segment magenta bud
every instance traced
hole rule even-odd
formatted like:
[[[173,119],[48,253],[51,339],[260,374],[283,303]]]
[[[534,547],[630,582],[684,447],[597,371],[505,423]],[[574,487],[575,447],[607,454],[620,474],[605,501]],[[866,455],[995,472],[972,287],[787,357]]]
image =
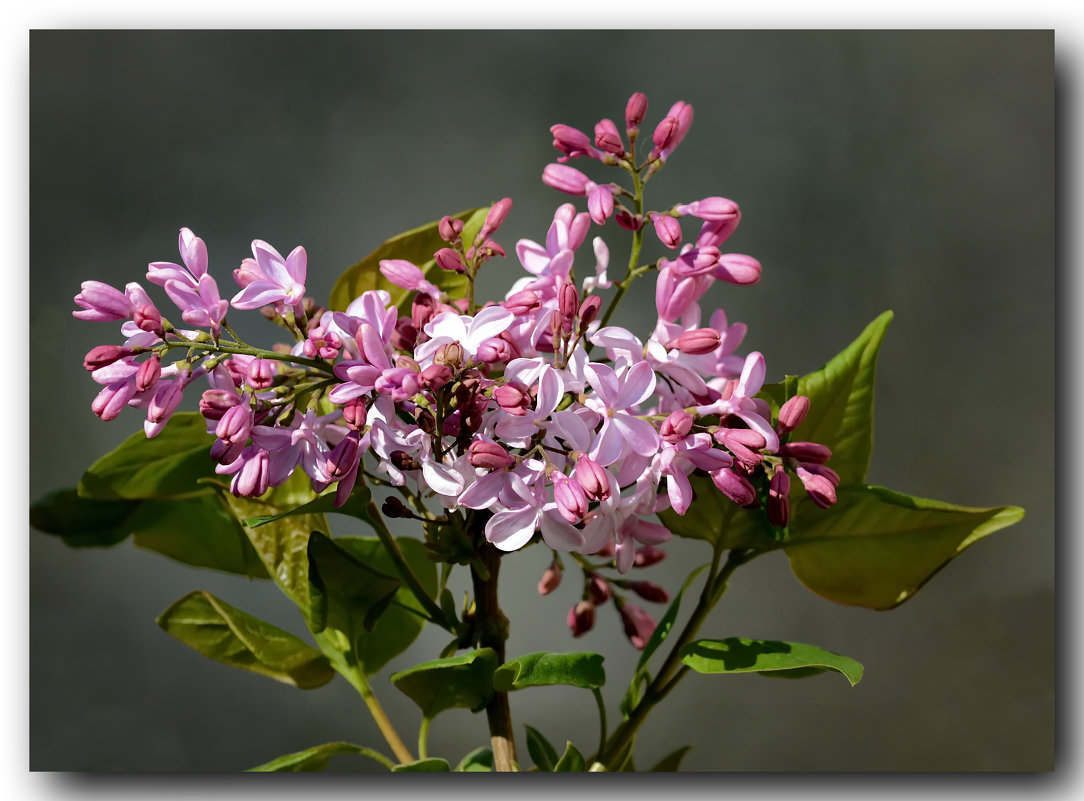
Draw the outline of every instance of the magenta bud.
[[[149,359],[142,363],[136,375],[136,386],[139,391],[144,391],[154,386],[157,382],[161,373],[161,363],[157,355],[152,355]]]
[[[811,473],[826,478],[834,487],[838,487],[841,479],[839,475],[830,467],[826,465],[809,462],[802,462],[798,465]]]
[[[673,145],[681,125],[676,117],[671,116],[667,116],[657,125],[653,133],[652,139],[655,146],[658,150],[664,150]]]
[[[466,272],[466,267],[457,252],[451,248],[442,248],[433,255],[436,263],[441,269],[462,274]]]
[[[111,364],[132,354],[132,350],[126,346],[108,345],[97,346],[87,353],[84,359],[84,367],[89,371],[93,371]]]
[[[615,215],[615,221],[620,227],[633,232],[638,231],[643,225],[643,218],[639,215],[634,216],[625,209],[619,209]]]
[[[693,276],[711,274],[717,269],[720,258],[719,249],[713,246],[704,246],[706,247],[695,248],[684,253],[674,262],[674,269],[680,276]]]
[[[569,281],[565,281],[561,286],[558,292],[559,309],[562,316],[566,318],[570,319],[576,316],[580,302],[578,292],[574,284]]]
[[[609,119],[604,119],[595,125],[594,131],[595,135],[595,145],[600,149],[606,152],[616,155],[622,155],[624,151],[623,143],[617,127],[613,121]]]
[[[554,499],[558,511],[564,519],[573,524],[580,522],[587,513],[589,506],[585,491],[578,481],[554,470],[551,474],[554,490]]]
[[[741,254],[729,253],[721,255],[712,273],[715,278],[737,285],[749,285],[757,283],[761,277],[762,269],[760,262],[753,257]]]
[[[678,209],[683,213],[688,214],[710,222],[720,222],[729,221],[740,217],[740,210],[738,204],[726,198],[714,196],[683,205]]]
[[[648,601],[658,603],[665,603],[669,601],[669,596],[667,591],[659,585],[649,581],[630,581],[628,587],[638,595]]]
[[[541,595],[547,595],[554,591],[559,585],[563,575],[560,567],[554,560],[544,572],[538,584],[538,593]]]
[[[250,364],[247,373],[247,380],[249,385],[256,389],[265,389],[271,386],[273,382],[275,373],[274,369],[270,361],[264,359],[256,358]]]
[[[458,219],[454,219],[449,216],[444,216],[440,221],[438,225],[438,232],[440,237],[445,241],[452,242],[459,238],[464,227],[463,221]]]
[[[231,486],[231,491],[236,495],[242,496],[257,497],[263,495],[269,487],[269,452],[263,449],[257,449],[244,463],[242,467],[234,476]]]
[[[619,613],[622,621],[625,634],[636,648],[642,650],[650,639],[657,625],[652,616],[639,606],[629,603],[624,603],[619,608]]]
[[[667,215],[655,214],[649,215],[654,227],[656,234],[661,242],[669,249],[676,249],[680,244],[682,240],[682,233],[679,221],[675,218]]]
[[[544,168],[542,179],[547,186],[575,196],[586,196],[588,185],[592,183],[584,173],[572,167],[562,164],[549,164]]]
[[[420,383],[423,387],[434,390],[438,389],[448,383],[453,378],[453,371],[449,366],[441,364],[433,364],[421,371],[420,376]]]
[[[627,102],[625,113],[626,124],[628,129],[632,129],[637,128],[644,118],[648,106],[648,102],[645,94],[640,92],[633,93]]]
[[[710,353],[717,349],[720,343],[720,333],[712,328],[700,328],[684,332],[676,339],[667,344],[667,348],[675,348],[683,353],[691,355],[700,355]]]
[[[209,389],[204,391],[199,402],[199,411],[208,420],[219,421],[228,410],[242,403],[242,398],[237,392],[223,389]]]
[[[815,474],[807,470],[803,466],[798,466],[796,472],[808,495],[820,508],[825,509],[835,503],[837,499],[835,487],[831,481],[824,476]]]
[[[611,496],[611,492],[608,474],[595,460],[585,455],[578,460],[574,469],[575,478],[582,488],[589,499],[597,501],[605,500]]]
[[[532,399],[526,386],[517,382],[510,381],[495,390],[493,394],[498,406],[507,413],[517,416],[525,415]]]
[[[181,402],[183,393],[180,383],[172,381],[159,382],[157,388],[147,407],[147,421],[151,423],[166,422]]]
[[[590,600],[582,600],[571,608],[567,619],[567,623],[574,637],[579,637],[591,630],[593,628],[595,620],[595,606]]]
[[[601,605],[608,601],[612,595],[611,589],[609,584],[605,578],[595,573],[590,573],[587,578],[586,587],[589,598],[595,605]]]
[[[133,321],[141,330],[154,333],[160,337],[164,337],[164,330],[162,324],[162,318],[160,312],[152,305],[143,305],[134,310],[133,317]]]
[[[411,320],[416,331],[420,331],[424,326],[437,312],[436,308],[436,303],[430,295],[417,293],[412,303],[411,314]]]
[[[753,504],[756,499],[756,492],[751,482],[745,477],[728,468],[711,471],[710,475],[716,487],[725,495],[740,506],[747,506]]]
[[[549,129],[554,138],[553,146],[564,153],[576,156],[586,154],[591,146],[590,141],[586,134],[579,130],[570,126],[562,124],[555,124]]]
[[[763,456],[759,451],[766,446],[766,441],[763,436],[754,431],[746,429],[721,429],[715,433],[715,439],[726,447],[745,468],[750,469],[763,462]]]
[[[798,441],[786,443],[779,447],[779,455],[795,458],[800,461],[819,463],[826,463],[831,456],[831,450],[826,446],[818,443]]]
[[[505,220],[513,204],[512,199],[507,197],[502,199],[493,205],[488,212],[483,224],[475,240],[475,244],[484,240],[499,229]]]
[[[220,419],[215,431],[217,437],[228,444],[243,444],[249,437],[253,424],[252,411],[248,404],[239,403],[227,410]]]
[[[790,478],[780,464],[777,466],[769,485],[767,504],[767,513],[769,520],[774,526],[785,527],[789,522],[790,507],[789,502]]]
[[[672,412],[663,420],[659,430],[660,436],[667,442],[674,444],[686,438],[690,432],[695,418],[683,409],[679,409]]]
[[[400,499],[394,496],[390,496],[382,503],[381,510],[385,517],[393,519],[398,518],[411,517],[411,513]]]
[[[411,318],[403,316],[398,319],[393,330],[389,341],[396,350],[412,352],[417,342],[418,330],[415,326]]]
[[[331,452],[327,458],[326,469],[329,476],[334,480],[339,480],[347,476],[357,467],[360,457],[360,442],[361,436],[358,431],[351,431]]]
[[[342,406],[342,418],[347,427],[354,431],[361,431],[365,428],[367,421],[367,408],[363,398],[358,397],[350,400]]]
[[[493,470],[506,469],[516,464],[515,458],[510,455],[507,450],[497,443],[478,440],[470,444],[468,459],[471,465],[477,468]]]
[[[650,566],[663,560],[666,556],[666,551],[655,546],[649,545],[645,545],[638,548],[634,557],[633,566],[637,568],[642,568]]]
[[[541,302],[539,295],[535,292],[531,290],[523,290],[514,293],[507,298],[501,305],[517,316],[525,314],[536,309],[540,306]]]
[[[598,296],[591,295],[585,299],[578,310],[578,314],[581,328],[585,329],[596,319],[601,308],[602,302]]]
[[[781,434],[789,433],[797,428],[805,418],[811,405],[810,399],[803,395],[795,395],[787,400],[780,409],[777,422],[777,431]]]

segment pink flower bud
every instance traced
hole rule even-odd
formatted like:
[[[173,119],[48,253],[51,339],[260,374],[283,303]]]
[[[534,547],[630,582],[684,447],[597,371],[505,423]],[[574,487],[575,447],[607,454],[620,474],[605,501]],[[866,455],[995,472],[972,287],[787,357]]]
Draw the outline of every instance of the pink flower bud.
[[[805,418],[811,405],[810,399],[803,395],[795,395],[787,400],[780,409],[777,422],[777,431],[780,435],[789,433],[797,428]]]
[[[608,581],[603,577],[596,573],[590,573],[587,578],[586,587],[589,598],[596,606],[606,603],[612,597],[612,592]]]
[[[413,351],[417,342],[418,330],[415,326],[411,318],[403,316],[399,318],[396,323],[390,338],[390,342],[395,349],[405,351]]]
[[[798,465],[796,472],[808,495],[820,508],[825,509],[835,503],[837,499],[834,485],[828,478],[813,473]]]
[[[89,371],[94,371],[98,369],[109,365],[121,359],[131,355],[133,351],[129,348],[124,346],[110,345],[97,346],[87,353],[84,359],[84,367]]]
[[[471,465],[477,468],[493,470],[507,469],[515,465],[516,461],[505,448],[494,442],[489,442],[482,440],[476,440],[470,444],[468,459]]]
[[[665,603],[669,601],[669,596],[667,591],[659,585],[648,581],[630,581],[628,587],[638,595],[648,601],[659,603]]]
[[[334,480],[338,480],[347,476],[357,468],[360,458],[360,440],[361,436],[358,431],[351,431],[330,453],[326,462],[326,469],[329,476]]]
[[[438,267],[445,270],[462,274],[466,272],[466,267],[457,252],[451,248],[443,248],[434,253],[434,258]]]
[[[690,215],[706,221],[715,222],[729,221],[740,217],[740,210],[738,204],[726,198],[715,196],[696,201],[692,203],[679,205],[678,209],[680,213]]]
[[[625,113],[626,124],[628,129],[632,129],[637,128],[644,118],[648,107],[648,103],[645,93],[637,92],[631,95],[627,103]]]
[[[757,432],[746,429],[721,429],[715,433],[715,439],[729,449],[742,466],[748,470],[760,464],[763,460],[763,455],[759,451],[766,446],[766,439]]]
[[[660,151],[670,148],[677,136],[679,128],[679,120],[675,117],[667,116],[657,125],[653,133],[652,139],[655,146]]]
[[[457,340],[440,346],[434,357],[434,363],[448,366],[454,368],[462,364],[464,354],[462,346]]]
[[[497,231],[503,223],[507,216],[513,204],[512,199],[506,197],[494,204],[490,209],[476,238],[475,243],[483,241],[491,234]]]
[[[834,487],[838,487],[840,480],[840,476],[833,469],[826,465],[809,462],[802,462],[798,465],[811,473],[826,478]]]
[[[636,648],[642,650],[650,639],[657,625],[653,617],[639,606],[629,603],[624,603],[619,608],[619,613],[622,621],[625,634]]]
[[[660,426],[659,432],[661,437],[667,442],[674,444],[686,438],[690,433],[695,417],[681,408],[670,413]]]
[[[615,220],[620,227],[633,232],[638,231],[643,225],[643,218],[639,215],[634,216],[624,209],[619,209],[615,216]]]
[[[257,497],[264,494],[269,486],[269,452],[263,449],[255,449],[238,472],[234,476],[231,486],[231,492],[239,496]]]
[[[438,225],[438,235],[445,241],[452,242],[459,238],[464,227],[464,223],[462,220],[454,219],[449,216],[444,216],[440,221]]]
[[[414,297],[411,310],[411,320],[416,331],[420,331],[437,312],[436,307],[436,303],[432,297],[426,294],[419,293]]]
[[[109,421],[118,416],[128,402],[135,395],[136,387],[133,381],[126,380],[117,382],[103,388],[95,398],[91,405],[92,412],[104,421]]]
[[[655,546],[649,545],[645,545],[638,548],[634,557],[633,566],[639,568],[647,567],[662,561],[666,556],[666,551]]]
[[[588,189],[588,184],[592,183],[588,177],[577,169],[561,164],[549,164],[544,169],[542,179],[544,184],[550,187],[575,196],[586,196]]]
[[[725,495],[740,506],[747,506],[753,504],[756,499],[756,490],[748,479],[729,468],[723,468],[716,471],[711,472],[710,475],[716,487]]]
[[[562,315],[566,318],[572,318],[576,316],[580,301],[578,292],[574,284],[569,281],[565,281],[561,286],[558,292],[559,308]]]
[[[448,383],[453,378],[453,371],[449,366],[440,364],[433,364],[421,371],[419,384],[424,387],[432,390],[436,390]]]
[[[241,396],[236,392],[224,389],[209,389],[204,391],[199,402],[199,411],[207,420],[220,421],[226,412],[242,402]]]
[[[789,501],[790,479],[784,469],[778,464],[770,482],[767,503],[767,513],[769,521],[775,526],[784,527],[789,523],[789,516],[790,508]]]
[[[752,257],[741,254],[724,254],[719,257],[718,263],[712,274],[715,278],[737,285],[749,285],[757,283],[760,279],[762,270],[760,262]]]
[[[602,304],[601,298],[592,295],[586,298],[580,306],[578,313],[581,328],[586,329],[597,317]]]
[[[160,313],[153,305],[145,304],[135,309],[133,316],[133,320],[137,326],[144,331],[154,333],[160,337],[164,337],[164,330],[162,324],[162,318]]]
[[[523,290],[514,293],[507,298],[501,305],[513,313],[518,316],[525,314],[536,309],[540,306],[541,302],[539,295],[535,292],[531,290]]]
[[[601,501],[610,497],[611,493],[608,475],[605,470],[593,459],[585,455],[578,460],[574,469],[575,478],[579,483],[588,498],[597,501]]]
[[[719,331],[709,328],[700,328],[684,332],[677,338],[666,344],[668,349],[677,349],[683,353],[691,355],[700,355],[713,352],[719,347],[720,341]]]
[[[424,280],[424,275],[419,267],[404,259],[384,259],[379,262],[379,271],[388,281],[397,286],[408,289],[415,289],[420,281]]]
[[[622,155],[624,151],[623,143],[617,127],[613,121],[609,119],[604,119],[596,124],[594,131],[595,135],[595,145],[600,149],[606,152],[616,155]]]
[[[478,360],[487,364],[492,364],[505,363],[515,358],[513,346],[507,340],[497,337],[493,337],[482,342],[475,353]]]
[[[588,191],[588,211],[593,222],[599,225],[604,224],[607,219],[613,215],[614,206],[612,190],[608,185],[598,185]]]
[[[157,355],[153,355],[141,364],[139,370],[136,375],[136,386],[139,391],[144,391],[149,389],[157,383],[161,373],[161,363]]]
[[[552,562],[544,572],[538,584],[538,593],[541,595],[547,595],[554,591],[559,585],[563,575],[560,567],[556,562]]]
[[[510,381],[494,390],[493,396],[499,407],[507,413],[517,416],[525,415],[531,402],[531,398],[527,387],[518,382]]]
[[[354,431],[363,431],[367,422],[367,408],[363,398],[359,397],[350,400],[342,406],[342,418],[347,427]]]
[[[592,149],[590,141],[586,134],[575,128],[562,124],[555,124],[549,129],[554,138],[553,146],[570,158],[575,158],[586,155],[591,155]]]
[[[588,510],[588,501],[585,491],[578,481],[554,470],[551,474],[554,490],[554,499],[558,511],[564,519],[573,524],[580,522]]]
[[[649,217],[653,223],[656,234],[664,246],[671,249],[675,249],[680,245],[682,238],[682,233],[679,221],[675,218],[667,215],[655,214],[650,214]]]
[[[162,381],[157,384],[157,388],[147,407],[147,421],[151,423],[163,423],[169,419],[181,402],[183,393],[180,383],[173,381]]]
[[[828,461],[831,456],[831,450],[826,446],[818,443],[798,441],[786,443],[780,446],[779,455],[790,457],[803,461],[823,464]]]
[[[583,600],[571,608],[567,619],[567,623],[574,637],[579,637],[591,630],[593,628],[595,620],[595,606],[591,601]]]
[[[74,301],[82,310],[73,312],[73,316],[80,319],[91,321],[114,321],[126,319],[131,315],[134,310],[132,303],[124,293],[107,284],[96,281],[84,281],[81,286],[82,291],[74,297]]]
[[[268,360],[257,358],[250,362],[247,373],[247,380],[249,385],[256,389],[265,389],[271,386],[273,382],[275,374],[274,368]]]
[[[718,268],[720,254],[717,248],[709,246],[700,248],[694,248],[682,254],[674,263],[675,272],[682,276],[689,276],[704,275],[712,272]]]
[[[228,444],[243,444],[249,437],[253,424],[252,411],[248,404],[239,403],[227,410],[220,419],[215,431],[216,436]]]

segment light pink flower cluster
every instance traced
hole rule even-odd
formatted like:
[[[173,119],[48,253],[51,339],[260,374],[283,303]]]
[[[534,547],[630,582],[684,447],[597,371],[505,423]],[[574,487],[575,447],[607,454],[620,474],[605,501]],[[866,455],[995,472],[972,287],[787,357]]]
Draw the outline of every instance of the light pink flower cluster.
[[[612,557],[619,574],[658,561],[670,533],[654,516],[668,507],[683,515],[694,501],[690,474],[705,474],[723,496],[744,507],[764,502],[769,521],[786,526],[791,473],[817,504],[833,504],[838,476],[826,465],[830,452],[820,444],[783,441],[805,415],[809,400],[794,397],[776,415],[758,394],[767,377],[761,353],[737,354],[747,328],[700,303],[717,280],[744,286],[760,280],[761,266],[753,257],[719,251],[741,220],[737,204],[718,196],[645,213],[620,201],[632,193],[616,184],[597,184],[565,161],[585,156],[650,178],[680,143],[692,121],[692,106],[677,102],[654,130],[652,151],[642,166],[631,163],[647,100],[637,93],[626,107],[626,144],[610,119],[597,123],[594,138],[565,125],[553,126],[554,143],[564,156],[542,172],[545,184],[588,201],[585,213],[569,203],[558,207],[542,243],[521,239],[514,249],[524,272],[500,301],[473,310],[466,298],[449,298],[419,266],[403,260],[384,260],[379,267],[388,282],[414,292],[408,312],[394,307],[386,290],[366,291],[341,312],[325,312],[304,296],[306,254],[299,246],[285,258],[261,239],[233,275],[241,289],[231,301],[236,310],[258,309],[294,333],[295,343],[266,352],[221,337],[228,305],[207,269],[207,247],[189,229],[181,229],[180,249],[183,265],[154,262],[147,279],[163,287],[187,324],[207,331],[174,329],[137,283],[120,290],[89,280],[75,298],[82,320],[123,321],[124,345],[95,347],[84,362],[102,388],[91,409],[110,420],[126,405],[147,410],[145,432],[153,438],[180,403],[183,390],[200,376],[210,383],[198,405],[215,440],[210,455],[237,495],[260,496],[301,468],[318,493],[335,484],[337,504],[343,504],[364,471],[452,512],[472,513],[490,544],[511,552],[539,539],[556,552]],[[608,248],[598,236],[584,249],[591,226],[611,219],[640,238],[646,221],[675,257],[638,269],[657,270],[655,323],[643,336],[607,322],[601,290],[611,289]],[[508,198],[494,205],[473,241],[463,241],[463,222],[445,217],[438,229],[447,246],[433,254],[437,267],[473,278],[484,261],[506,253],[493,239],[512,206]],[[595,605],[615,597],[608,580],[586,570],[584,599],[571,610],[568,623],[577,635],[592,627]],[[615,600],[629,638],[641,648],[655,625],[647,613],[621,598]],[[612,579],[651,601],[665,600],[665,591],[651,583]],[[697,239],[683,245],[682,217],[699,220]],[[539,589],[550,592],[561,576],[556,562]],[[176,349],[185,359],[164,366],[166,354]],[[406,507],[395,502],[384,510],[407,517]]]

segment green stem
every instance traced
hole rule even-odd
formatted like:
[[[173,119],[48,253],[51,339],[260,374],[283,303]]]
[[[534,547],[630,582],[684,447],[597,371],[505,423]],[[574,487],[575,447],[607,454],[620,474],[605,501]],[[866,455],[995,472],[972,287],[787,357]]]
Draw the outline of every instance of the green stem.
[[[333,651],[339,651],[343,658],[333,660],[338,671],[358,692],[388,745],[399,762],[413,762],[414,758],[404,743],[373,693],[369,684],[350,653],[342,652],[340,648],[333,644]],[[342,659],[347,661],[354,664],[342,664]],[[318,642],[321,635],[317,635]]]
[[[600,722],[600,737],[599,741],[598,752],[601,753],[604,747],[607,737],[607,722],[605,705],[599,688],[591,688],[598,707]]]
[[[505,643],[508,631],[508,622],[498,606],[497,585],[500,563],[500,552],[488,543],[483,543],[477,553],[482,569],[472,562],[471,571],[476,611],[476,620],[479,627],[479,646],[492,648],[496,652],[499,666],[505,662]],[[499,772],[517,771],[514,736],[507,692],[495,692],[486,707],[487,721],[491,736],[491,743],[495,770]]]
[[[224,319],[221,325],[234,339],[239,345],[247,347],[251,347],[240,338],[229,325]]]
[[[327,375],[334,375],[333,371],[326,362],[309,358],[246,346],[223,343],[199,342],[188,340],[182,341],[171,341],[164,343],[166,349],[173,349],[182,348],[190,350],[201,350],[213,353],[223,353],[249,355],[265,359],[295,363],[311,367]]]
[[[418,744],[418,753],[419,759],[428,759],[427,745],[427,741],[431,718],[423,716],[419,727]]]

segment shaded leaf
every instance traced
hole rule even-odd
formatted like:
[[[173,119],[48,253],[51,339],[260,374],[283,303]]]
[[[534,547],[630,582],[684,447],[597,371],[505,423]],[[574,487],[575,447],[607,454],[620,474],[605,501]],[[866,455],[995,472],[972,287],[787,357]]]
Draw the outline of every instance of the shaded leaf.
[[[757,640],[742,638],[728,638],[723,640],[697,640],[684,645],[679,653],[684,663],[696,672],[706,674],[739,673],[760,673],[776,671],[799,671],[802,676],[825,670],[834,670],[844,675],[853,687],[860,680],[863,672],[862,665],[851,658],[813,646],[799,643]]]
[[[493,695],[493,674],[497,666],[497,653],[489,648],[484,648],[463,655],[429,661],[390,675],[390,681],[419,706],[424,716],[431,719],[446,709],[460,707],[478,711],[485,707]]]
[[[493,766],[493,755],[491,750],[483,746],[475,749],[465,755],[456,768],[456,772],[492,772]]]
[[[30,525],[45,533],[61,536],[64,543],[72,547],[105,547],[114,545],[124,540],[132,532],[127,520],[140,505],[140,501],[120,500],[94,500],[80,497],[74,488],[67,488],[48,493],[30,506]]]
[[[765,531],[761,520],[762,510],[739,507],[717,488],[709,476],[700,472],[695,472],[688,477],[694,493],[693,501],[684,515],[679,515],[671,507],[658,513],[659,519],[675,536],[703,540],[714,546],[719,542],[719,548],[750,548],[770,544],[770,540],[765,538]]]
[[[553,768],[554,772],[584,772],[586,769],[586,763],[584,757],[570,741],[566,741],[566,749]]]
[[[177,601],[158,617],[156,622],[166,632],[207,657],[231,666],[251,671],[305,689],[319,687],[331,680],[335,673],[323,655],[290,633],[238,609],[205,591],[194,591]]]
[[[336,495],[335,488],[304,504],[275,514],[255,516],[245,520],[245,524],[253,528],[257,528],[290,516],[313,514],[338,513],[354,517],[372,525],[367,507],[372,494],[366,486],[357,486],[342,506],[336,507],[334,503]]]
[[[407,763],[398,764],[392,767],[392,772],[451,772],[450,764],[446,760],[439,758],[429,758]]]
[[[359,262],[346,270],[336,281],[329,296],[328,309],[344,312],[350,303],[367,290],[384,289],[390,293],[393,305],[400,306],[412,293],[387,281],[379,270],[379,261],[387,259],[404,259],[420,267],[428,280],[450,293],[456,293],[466,285],[465,277],[439,269],[433,260],[434,252],[448,245],[440,237],[438,231],[439,221],[435,221],[392,237]],[[478,210],[470,209],[451,216],[455,219],[466,220]]]
[[[248,772],[314,772],[324,770],[330,757],[339,754],[356,754],[368,757],[379,762],[390,770],[394,765],[388,758],[369,748],[344,742],[332,742],[310,748],[305,750],[284,755],[261,765],[249,769]]]
[[[401,583],[394,577],[377,571],[360,561],[320,531],[312,531],[308,543],[310,611],[309,618],[310,627],[315,633],[330,629],[343,632],[352,648],[360,636],[372,630]]]
[[[199,479],[215,476],[209,450],[215,438],[206,432],[206,420],[197,412],[179,412],[174,414],[162,431],[154,439],[148,439],[141,430],[129,437],[115,449],[94,462],[81,479],[77,488],[78,496],[103,500],[161,498],[181,498],[205,492],[205,488],[197,483]]]
[[[674,772],[680,770],[680,764],[686,753],[694,746],[690,745],[686,745],[672,752],[659,761],[655,766],[651,768],[651,772]]]
[[[564,685],[592,689],[603,686],[605,682],[604,656],[590,652],[575,652],[562,654],[547,652],[536,652],[509,660],[497,668],[493,676],[493,688],[499,692],[506,692],[533,686]]]
[[[837,489],[837,503],[825,511],[808,502],[799,505],[791,525],[792,538],[783,546],[796,577],[813,592],[837,603],[889,610],[911,597],[932,576],[959,553],[987,535],[1021,520],[1025,511],[1018,507],[970,508],[911,496],[867,484]]]
[[[530,726],[525,724],[526,734],[526,744],[528,753],[537,768],[541,771],[552,772],[559,759],[557,752],[546,738],[537,730]]]

